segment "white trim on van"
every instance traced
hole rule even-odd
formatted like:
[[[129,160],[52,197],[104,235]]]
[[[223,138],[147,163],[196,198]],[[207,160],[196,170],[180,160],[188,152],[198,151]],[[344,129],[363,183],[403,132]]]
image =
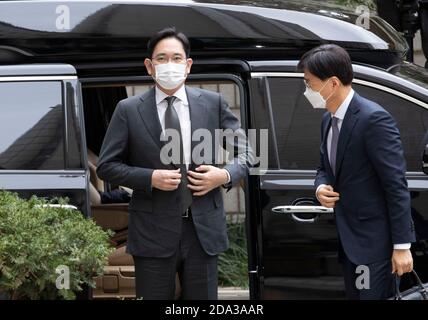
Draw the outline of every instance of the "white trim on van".
[[[0,82],[5,82],[26,81],[50,81],[73,80],[77,80],[77,76],[3,76],[5,77],[0,76]]]
[[[359,84],[365,86],[370,87],[384,91],[409,101],[422,107],[428,110],[428,104],[413,97],[399,91],[379,84],[364,80],[360,79],[354,78],[353,83]],[[303,78],[304,74],[303,73],[283,72],[256,72],[251,74],[251,78],[274,77],[280,77]]]

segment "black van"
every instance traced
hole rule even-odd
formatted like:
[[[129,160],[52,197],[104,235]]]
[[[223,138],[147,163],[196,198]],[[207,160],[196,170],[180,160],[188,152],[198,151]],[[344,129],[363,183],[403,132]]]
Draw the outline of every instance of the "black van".
[[[96,178],[97,155],[117,101],[144,90],[153,83],[143,65],[148,38],[166,24],[175,26],[189,36],[195,63],[187,84],[232,90],[244,129],[269,129],[269,169],[262,176],[250,175],[245,186],[245,204],[248,247],[248,270],[251,299],[339,299],[345,297],[340,265],[337,261],[337,241],[333,212],[320,209],[314,195],[313,183],[317,167],[322,111],[312,109],[303,96],[304,86],[301,73],[296,71],[297,61],[304,52],[321,43],[336,43],[346,48],[353,58],[355,74],[354,87],[362,95],[380,103],[394,116],[401,131],[408,168],[407,176],[412,196],[412,214],[416,225],[417,241],[412,247],[416,268],[424,282],[428,282],[428,176],[423,172],[422,159],[428,125],[428,70],[402,61],[408,49],[406,42],[391,26],[376,16],[370,17],[368,29],[358,24],[358,14],[336,7],[312,2],[235,0],[231,1],[0,1],[0,188],[17,191],[25,198],[33,194],[45,197],[68,196],[73,205],[106,228],[116,230],[114,238],[117,248],[103,277],[98,279],[94,297],[132,297],[134,293],[133,262],[124,254],[127,232],[127,204],[100,205],[95,192],[113,187]]]

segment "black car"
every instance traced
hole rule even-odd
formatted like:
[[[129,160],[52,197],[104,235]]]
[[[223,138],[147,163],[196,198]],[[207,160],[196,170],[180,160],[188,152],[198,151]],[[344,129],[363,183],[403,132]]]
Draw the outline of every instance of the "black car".
[[[377,16],[371,16],[368,30],[357,24],[358,14],[336,7],[317,3],[273,0],[263,1],[129,1],[4,1],[0,2],[0,188],[16,191],[25,198],[34,194],[45,197],[68,196],[73,205],[107,229],[116,230],[114,238],[117,248],[103,277],[98,279],[94,297],[132,297],[134,293],[133,262],[124,254],[127,232],[127,204],[100,204],[93,191],[114,188],[96,178],[96,160],[111,116],[118,101],[143,90],[153,83],[143,65],[148,38],[166,24],[175,26],[189,36],[195,63],[187,83],[192,85],[233,91],[234,103],[244,129],[267,129],[269,138],[269,169],[262,175],[250,175],[245,186],[245,206],[248,247],[248,270],[251,299],[344,299],[344,286],[340,266],[337,260],[337,236],[332,211],[321,208],[314,196],[314,179],[319,159],[320,125],[323,112],[312,108],[303,96],[303,74],[296,71],[297,61],[306,50],[323,43],[335,43],[347,49],[353,59],[355,74],[354,87],[360,94],[381,104],[394,116],[401,132],[408,168],[407,176],[412,198],[412,214],[416,225],[417,241],[412,247],[416,268],[424,282],[428,282],[428,176],[424,174],[422,162],[428,128],[428,71],[403,60],[408,49],[406,42],[392,27]]]

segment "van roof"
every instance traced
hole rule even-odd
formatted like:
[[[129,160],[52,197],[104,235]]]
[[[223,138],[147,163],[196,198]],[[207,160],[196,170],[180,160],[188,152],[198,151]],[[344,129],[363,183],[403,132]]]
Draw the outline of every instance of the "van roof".
[[[298,59],[302,53],[317,45],[324,43],[336,43],[348,49],[354,61],[387,67],[396,63],[403,58],[408,48],[405,42],[392,27],[376,15],[365,16],[339,7],[308,1],[284,1],[278,0],[256,1],[245,0],[227,1],[162,1],[91,1],[0,1],[0,63],[23,62],[63,62],[72,63],[76,61],[94,62],[104,60],[141,60],[146,54],[146,44],[151,35],[165,26],[175,26],[190,38],[193,58],[233,58],[257,60],[266,57],[273,59]]]
[[[68,75],[72,76],[76,75],[76,71],[74,67],[70,65],[64,64],[22,64],[18,65],[9,66],[11,65],[1,66],[0,64],[0,77],[17,76],[57,76],[55,75],[64,76]]]

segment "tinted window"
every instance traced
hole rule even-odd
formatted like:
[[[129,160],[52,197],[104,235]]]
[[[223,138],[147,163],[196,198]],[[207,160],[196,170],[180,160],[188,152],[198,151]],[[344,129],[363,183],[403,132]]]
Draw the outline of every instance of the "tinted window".
[[[320,126],[322,116],[325,111],[313,109],[303,95],[304,85],[300,78],[271,78],[269,81],[276,134],[281,169],[289,169],[312,170],[318,166],[319,160]],[[408,171],[421,171],[421,157],[423,145],[423,138],[428,129],[428,110],[395,95],[376,89],[360,85],[354,83],[355,90],[363,96],[378,103],[391,113],[397,122],[403,143]]]
[[[407,164],[407,171],[421,171],[421,164],[423,148],[423,138],[428,129],[428,110],[404,99],[392,94],[376,89],[360,85],[354,85],[354,88],[363,96],[378,103],[392,114],[400,131]]]
[[[44,169],[64,169],[63,141],[63,109],[61,91],[61,82],[0,82],[0,169],[19,170]]]
[[[273,112],[273,116],[279,153],[280,169],[315,170],[319,164],[320,128],[322,117],[325,112],[324,110],[315,110],[303,95],[304,89],[304,84],[302,78],[270,78],[269,82]]]

